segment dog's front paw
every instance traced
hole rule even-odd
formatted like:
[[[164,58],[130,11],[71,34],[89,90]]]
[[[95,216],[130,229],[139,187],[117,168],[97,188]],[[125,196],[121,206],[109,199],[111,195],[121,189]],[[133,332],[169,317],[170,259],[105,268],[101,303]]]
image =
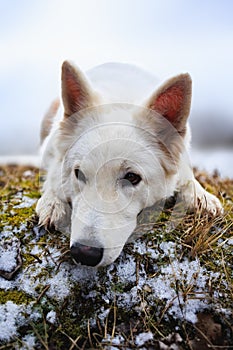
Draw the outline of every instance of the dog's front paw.
[[[203,192],[197,196],[197,201],[196,207],[200,208],[202,211],[202,209],[206,210],[214,216],[223,214],[224,211],[221,203],[218,198],[214,195],[204,190],[203,191]]]
[[[54,226],[56,230],[61,230],[61,231],[65,228],[69,227],[70,223],[71,210],[68,204],[67,204],[62,201],[57,197],[52,195],[53,194],[44,193],[40,199],[39,200],[36,207],[36,212],[39,218],[39,224],[40,226],[44,226],[46,228],[53,226]]]
[[[206,210],[214,216],[223,214],[224,211],[221,203],[218,198],[214,195],[206,191],[200,184],[195,178],[194,181],[189,183],[181,189],[183,190],[182,194],[189,208],[191,209]]]

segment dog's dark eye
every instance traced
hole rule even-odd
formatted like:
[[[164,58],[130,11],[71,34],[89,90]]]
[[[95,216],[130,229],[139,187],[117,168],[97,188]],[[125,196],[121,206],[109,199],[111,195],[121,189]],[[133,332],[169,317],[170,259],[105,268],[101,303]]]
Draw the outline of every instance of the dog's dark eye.
[[[85,183],[86,183],[86,178],[84,174],[81,170],[77,168],[76,170],[75,168],[75,175],[77,179]]]
[[[140,175],[130,172],[129,172],[124,176],[124,180],[126,180],[130,182],[133,186],[136,186],[141,180],[141,179]]]

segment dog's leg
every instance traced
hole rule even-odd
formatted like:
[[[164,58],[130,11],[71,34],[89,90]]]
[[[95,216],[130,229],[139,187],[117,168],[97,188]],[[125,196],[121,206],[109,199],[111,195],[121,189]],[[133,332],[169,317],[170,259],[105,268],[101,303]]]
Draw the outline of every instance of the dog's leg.
[[[183,163],[183,170],[185,170],[180,177],[179,184],[179,191],[181,191],[181,195],[186,203],[187,207],[190,209],[197,209],[206,210],[210,212],[211,214],[216,215],[223,213],[223,208],[221,203],[218,198],[214,195],[206,191],[201,185],[195,178],[192,169],[187,164],[185,167]]]
[[[52,191],[45,191],[41,198],[39,200],[36,207],[36,211],[39,218],[39,225],[43,226],[48,227],[54,226],[56,230],[60,230],[69,229],[70,220],[71,214],[71,208],[68,203],[64,202],[56,196],[54,195]]]

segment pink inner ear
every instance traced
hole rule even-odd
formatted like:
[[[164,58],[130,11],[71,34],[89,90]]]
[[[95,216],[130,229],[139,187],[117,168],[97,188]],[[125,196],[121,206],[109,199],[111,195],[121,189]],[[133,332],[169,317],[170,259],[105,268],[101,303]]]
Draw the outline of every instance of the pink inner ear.
[[[66,85],[67,97],[69,101],[70,107],[72,108],[76,107],[81,96],[81,92],[78,84],[73,76],[73,75],[68,73],[66,79]]]
[[[155,110],[166,118],[171,122],[172,122],[176,121],[179,117],[182,110],[182,108],[184,104],[185,93],[184,92],[184,85],[179,82],[168,88],[163,92],[157,96],[156,100],[152,103],[151,108]]]

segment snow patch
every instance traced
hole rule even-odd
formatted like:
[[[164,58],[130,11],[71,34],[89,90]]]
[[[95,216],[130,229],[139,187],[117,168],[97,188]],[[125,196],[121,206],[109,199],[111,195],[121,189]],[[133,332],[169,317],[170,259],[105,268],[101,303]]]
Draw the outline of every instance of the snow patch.
[[[15,238],[11,240],[6,240],[2,239],[0,242],[0,270],[7,272],[12,272],[10,271],[14,270],[17,265],[17,261],[19,246],[19,239]]]
[[[52,310],[49,312],[48,313],[46,317],[46,319],[49,323],[54,324],[56,323],[56,319],[57,315],[56,317],[56,312]]]
[[[25,350],[34,349],[36,345],[36,337],[33,335],[29,334],[25,336],[22,339],[23,346],[17,349],[20,350]]]
[[[13,301],[8,301],[6,304],[0,305],[0,340],[2,340],[9,341],[13,336],[17,335],[17,330],[21,320],[21,324],[23,319],[22,314],[23,308],[21,305],[17,305],[12,302]]]
[[[145,333],[141,333],[137,335],[135,340],[135,344],[140,347],[150,340],[153,340],[153,334],[150,332],[143,332]]]
[[[69,279],[69,273],[65,269],[61,269],[61,270],[57,272],[57,274],[53,276],[54,277],[48,279],[47,283],[50,287],[46,293],[50,298],[53,298],[57,300],[62,300],[70,294],[70,289],[71,287]]]
[[[197,321],[196,312],[209,308],[204,292],[207,287],[209,279],[217,278],[220,274],[207,271],[203,266],[202,268],[198,259],[190,262],[186,258],[182,263],[177,260],[173,260],[168,266],[161,268],[161,274],[157,278],[148,280],[148,284],[152,289],[154,298],[163,299],[167,301],[168,313],[175,318],[184,319],[195,324]],[[187,292],[187,295],[185,292],[185,287]],[[191,299],[189,296],[191,293]]]
[[[135,272],[136,268],[136,264],[135,259],[131,259],[133,258],[129,259],[128,259],[123,262],[120,262],[117,266],[117,275],[122,283],[130,283],[130,282],[134,283],[136,280],[136,276]]]
[[[109,350],[118,350],[119,348],[115,346],[120,346],[123,342],[124,344],[124,337],[121,335],[115,335],[114,337],[109,334],[107,334],[105,338],[102,340],[102,344],[110,344],[113,346],[104,346],[104,349]]]
[[[16,208],[18,209],[27,208],[31,207],[36,203],[37,199],[31,198],[27,196],[23,196],[22,198],[22,202],[19,204],[14,206],[13,208],[16,209]]]
[[[176,244],[175,242],[170,242],[170,241],[168,242],[164,242],[160,243],[160,248],[163,252],[163,255],[166,256],[170,257],[171,258],[175,258],[175,254],[177,245]]]

